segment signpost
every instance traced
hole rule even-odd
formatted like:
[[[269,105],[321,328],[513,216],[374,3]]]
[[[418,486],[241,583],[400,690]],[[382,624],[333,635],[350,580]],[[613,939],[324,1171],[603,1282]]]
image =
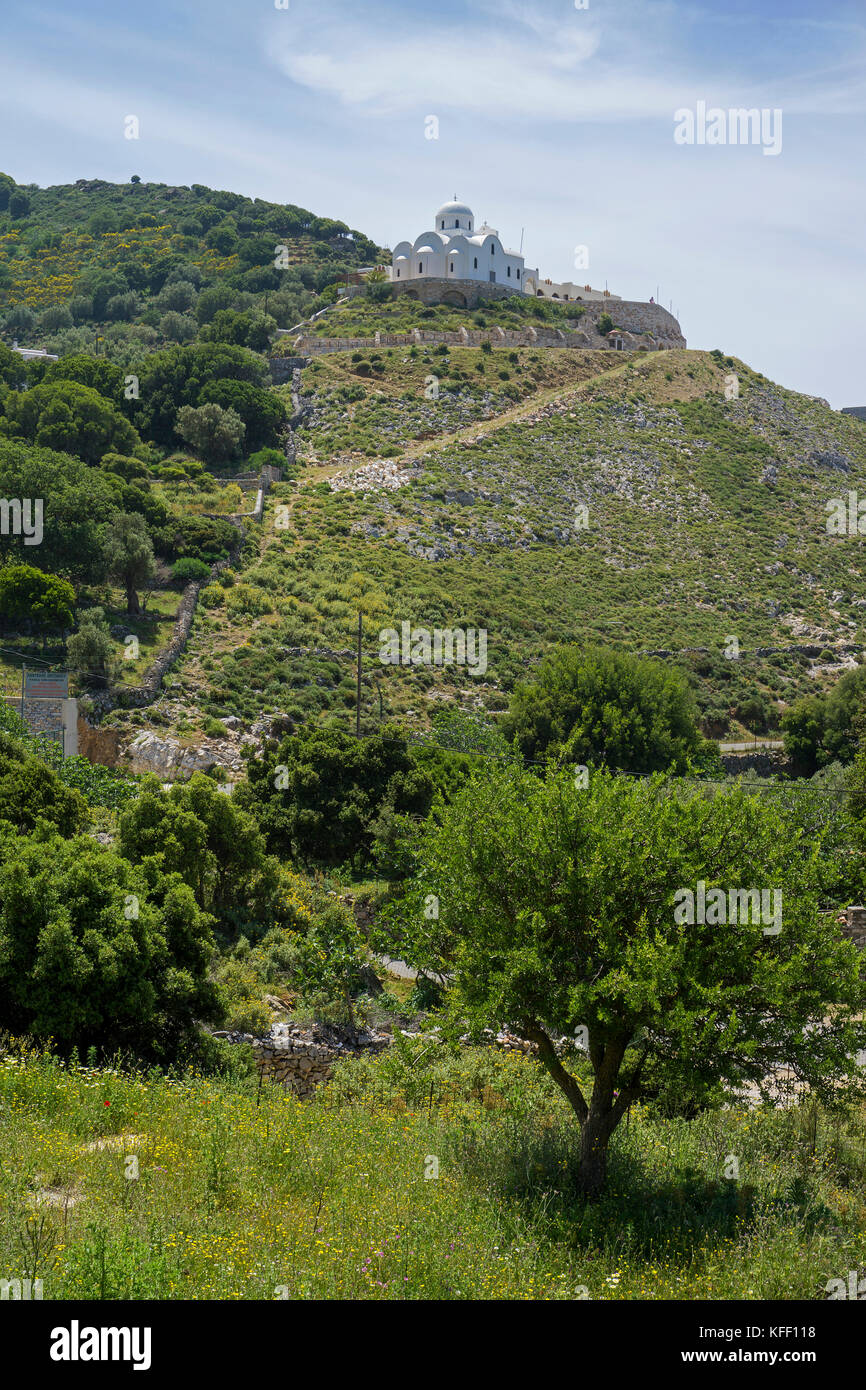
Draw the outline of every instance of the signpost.
[[[22,675],[22,698],[53,699],[64,700],[69,698],[69,673],[65,671],[35,671],[24,668]]]

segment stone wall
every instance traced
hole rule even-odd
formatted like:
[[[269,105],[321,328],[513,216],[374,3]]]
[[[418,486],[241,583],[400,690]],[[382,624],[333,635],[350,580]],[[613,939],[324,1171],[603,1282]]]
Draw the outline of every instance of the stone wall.
[[[307,358],[328,353],[421,345],[444,345],[478,347],[485,343],[503,347],[553,347],[611,349],[614,345],[597,331],[597,322],[602,313],[609,312],[616,328],[625,331],[624,346],[628,348],[685,348],[686,343],[676,319],[660,306],[628,301],[612,301],[608,305],[587,307],[580,328],[568,331],[543,325],[528,325],[521,329],[505,329],[498,327],[483,329],[465,327],[452,331],[415,328],[405,333],[378,332],[372,337],[320,337],[306,332],[294,340],[293,347]],[[271,362],[273,372],[275,363],[285,359],[273,358]]]
[[[309,358],[302,356],[271,357],[269,364],[272,384],[279,385],[288,383],[292,378],[294,370],[305,367],[309,364]]]
[[[290,1034],[286,1025],[277,1025],[283,1030],[282,1035],[246,1039],[252,1044],[256,1066],[260,1076],[291,1089],[301,1098],[311,1095],[317,1086],[330,1078],[333,1063],[341,1058],[384,1051],[390,1044],[390,1037],[373,1037],[362,1046],[330,1045]]]
[[[866,948],[866,907],[858,905],[852,905],[847,908],[844,922],[841,926],[842,933],[858,947],[862,950]]]
[[[792,771],[792,763],[783,750],[779,749],[757,747],[753,750],[740,752],[724,752],[720,755],[723,768],[730,775],[736,776],[748,771],[755,771],[759,776],[770,777],[786,774]]]
[[[42,734],[54,734],[63,727],[63,704],[62,700],[24,699],[23,706],[20,697],[7,696],[6,703],[22,716],[29,732],[35,735]]]
[[[401,282],[394,281],[389,284],[393,298],[404,295],[428,305],[451,304],[466,308],[475,308],[489,301],[503,300],[515,295],[523,296],[523,292],[506,284],[444,277],[428,277],[424,276]]]

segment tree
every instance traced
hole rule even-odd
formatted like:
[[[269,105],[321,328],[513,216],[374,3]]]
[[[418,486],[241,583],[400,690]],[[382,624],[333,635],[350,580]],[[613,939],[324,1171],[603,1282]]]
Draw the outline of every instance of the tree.
[[[20,303],[9,308],[4,317],[4,325],[6,333],[17,335],[32,333],[36,325],[36,316],[33,310],[26,304]]]
[[[90,818],[86,802],[80,792],[62,785],[58,777],[41,759],[30,752],[25,741],[0,727],[0,827],[5,822],[18,835],[27,835],[35,831],[41,822],[48,825],[64,836],[69,836],[85,829]]]
[[[147,464],[140,459],[112,453],[104,454],[100,462],[100,469],[117,475],[127,482],[137,479],[147,479],[150,475]]]
[[[94,390],[70,379],[42,383],[25,392],[11,395],[5,401],[6,419],[0,418],[0,427],[7,436],[21,437],[39,446],[77,455],[87,463],[96,464],[107,451],[130,455],[141,442],[136,430],[107,399]]]
[[[29,215],[31,207],[30,195],[20,188],[16,188],[10,195],[8,206],[10,215],[13,220],[25,218]]]
[[[815,873],[821,845],[805,835],[770,798],[667,782],[659,776],[644,780],[593,772],[588,781],[551,766],[543,778],[513,766],[490,767],[417,833],[413,869],[390,948],[417,967],[454,977],[453,1016],[459,1028],[507,1027],[536,1045],[537,1055],[574,1110],[580,1133],[575,1176],[584,1193],[595,1195],[604,1185],[609,1141],[631,1105],[641,1100],[684,1109],[723,1101],[726,1088],[753,1084],[766,1097],[772,1068],[788,1065],[822,1102],[838,1104],[846,1091],[863,1093],[863,1076],[852,1058],[866,1040],[864,1024],[856,1021],[866,1002],[857,950],[816,907]],[[591,1088],[576,1061],[584,1044]],[[758,891],[758,921],[744,891]]]
[[[118,513],[112,520],[105,541],[104,557],[108,574],[126,589],[127,614],[133,615],[141,612],[137,590],[147,586],[154,576],[154,558],[153,547],[144,517],[136,513]]]
[[[659,664],[623,653],[601,650],[584,651],[576,646],[559,649],[541,663],[533,679],[515,686],[504,728],[508,737],[515,737],[523,756],[534,759],[548,750],[569,761],[591,766],[605,766],[639,773],[671,769],[684,772],[690,756],[703,750],[695,703],[680,674]]]
[[[221,792],[215,781],[197,773],[185,784],[176,784],[166,793],[155,777],[143,780],[140,794],[120,816],[119,847],[128,860],[145,866],[149,873],[178,874],[192,890],[199,905],[226,921],[242,921],[267,914],[277,885],[277,866],[265,853],[265,840],[252,817]]]
[[[175,421],[179,407],[198,405],[201,391],[208,383],[226,378],[250,382],[255,385],[265,386],[268,378],[266,362],[242,348],[221,344],[209,343],[174,347],[150,356],[142,366],[140,386],[140,399],[136,420],[138,427],[147,438],[167,449],[176,447]]]
[[[0,343],[0,382],[16,388],[21,384],[25,376],[25,363],[21,355],[10,348],[5,343]]]
[[[234,409],[224,409],[213,402],[199,407],[184,406],[178,412],[176,422],[176,433],[210,464],[218,464],[238,456],[245,433],[245,425]]]
[[[117,507],[108,476],[69,456],[0,438],[0,498],[43,499],[42,544],[27,546],[25,536],[6,536],[2,540],[6,557],[67,577],[75,584],[97,582],[103,575],[102,547],[102,529]]]
[[[189,888],[176,878],[161,884],[160,903],[153,902],[145,874],[86,836],[70,840],[43,838],[14,842],[14,851],[0,866],[0,1027],[52,1040],[62,1048],[123,1047],[167,1061],[173,1059],[180,1043],[195,1032],[195,1019],[216,1017],[218,996],[206,977],[213,946],[209,919],[200,911]]]
[[[98,393],[118,409],[124,409],[124,369],[104,357],[95,357],[82,352],[64,354],[55,362],[49,363],[42,382],[73,381]]]
[[[394,813],[426,814],[432,798],[432,780],[412,759],[404,735],[395,728],[386,728],[371,738],[358,740],[334,724],[291,735],[248,763],[248,781],[236,790],[235,801],[254,815],[273,853],[332,865],[350,860],[369,864],[378,820],[387,809]]]
[[[81,612],[78,631],[67,642],[67,656],[70,668],[78,674],[86,684],[106,684],[112,670],[114,651],[109,628],[102,609],[94,608]]]
[[[781,724],[784,735],[785,751],[794,761],[797,772],[801,775],[809,775],[837,760],[845,764],[851,763],[857,752],[858,740],[866,713],[866,666],[860,666],[844,674],[825,696],[807,696],[796,702],[782,717]]]
[[[236,312],[226,308],[221,308],[214,313],[211,320],[201,328],[200,337],[202,341],[221,342],[235,344],[257,352],[266,352],[277,329],[277,322],[269,315],[248,311]]]
[[[75,594],[72,585],[67,581],[26,565],[8,565],[0,570],[0,620],[8,623],[13,622],[30,621],[38,628],[66,629],[72,626],[74,618]]]
[[[159,319],[159,332],[165,338],[178,343],[190,342],[195,338],[198,331],[196,321],[191,315],[187,315],[174,311],[168,311]]]
[[[233,410],[243,422],[245,427],[244,443],[247,451],[252,452],[278,444],[286,424],[287,412],[281,400],[271,392],[249,383],[226,379],[210,383],[202,389],[198,404],[214,403],[225,409]]]

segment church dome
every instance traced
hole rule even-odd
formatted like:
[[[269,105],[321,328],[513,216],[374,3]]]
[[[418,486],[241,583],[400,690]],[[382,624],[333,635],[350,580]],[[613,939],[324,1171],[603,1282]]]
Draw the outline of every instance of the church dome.
[[[438,209],[435,216],[435,230],[440,231],[460,230],[472,232],[474,228],[474,212],[467,204],[455,200],[445,204]]]

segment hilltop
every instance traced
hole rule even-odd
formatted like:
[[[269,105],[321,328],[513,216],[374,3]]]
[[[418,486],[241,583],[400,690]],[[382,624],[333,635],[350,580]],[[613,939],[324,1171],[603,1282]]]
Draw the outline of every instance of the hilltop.
[[[42,190],[0,177],[0,315],[4,337],[44,346],[75,363],[66,374],[107,394],[140,433],[123,507],[146,515],[164,566],[186,555],[225,569],[200,595],[188,647],[171,672],[160,706],[111,715],[125,737],[140,725],[194,744],[230,716],[246,725],[277,711],[301,721],[354,716],[357,612],[364,618],[363,728],[390,717],[421,731],[444,701],[501,713],[513,687],[554,645],[577,640],[657,654],[683,668],[696,691],[705,734],[719,738],[776,733],[783,710],[801,695],[825,688],[855,663],[863,643],[859,540],[827,533],[827,503],[865,485],[866,437],[861,420],[770,381],[733,355],[684,349],[610,351],[597,333],[593,310],[513,295],[469,310],[392,298],[375,282],[338,301],[338,282],[383,254],[364,234],[301,209],[205,188],[89,180]],[[427,628],[484,629],[488,635],[487,670],[386,667],[379,660],[379,632],[406,623]],[[122,663],[122,684],[134,685],[170,642],[181,594],[163,567],[141,623],[126,622],[118,593],[95,584],[83,597],[107,611],[118,658],[129,629],[141,639],[141,656]],[[223,467],[196,453],[173,429],[177,408],[211,401],[240,410],[247,435]],[[249,475],[284,442],[285,476],[269,492],[262,526],[241,518],[251,510],[230,475]],[[142,371],[143,399],[124,400],[122,370]],[[8,693],[18,688],[21,659],[13,653],[0,669]],[[37,360],[27,365],[29,384],[57,379]],[[331,352],[340,339],[375,339],[383,345]],[[585,331],[587,346],[546,346],[560,329],[572,344]],[[43,640],[42,659],[64,661],[64,650]],[[75,452],[54,427],[39,440]],[[79,355],[111,358],[95,376]],[[29,650],[27,633],[12,633],[14,651]],[[204,354],[184,366],[165,352]],[[286,265],[273,265],[276,246],[286,247]],[[418,341],[386,346],[400,332]]]

